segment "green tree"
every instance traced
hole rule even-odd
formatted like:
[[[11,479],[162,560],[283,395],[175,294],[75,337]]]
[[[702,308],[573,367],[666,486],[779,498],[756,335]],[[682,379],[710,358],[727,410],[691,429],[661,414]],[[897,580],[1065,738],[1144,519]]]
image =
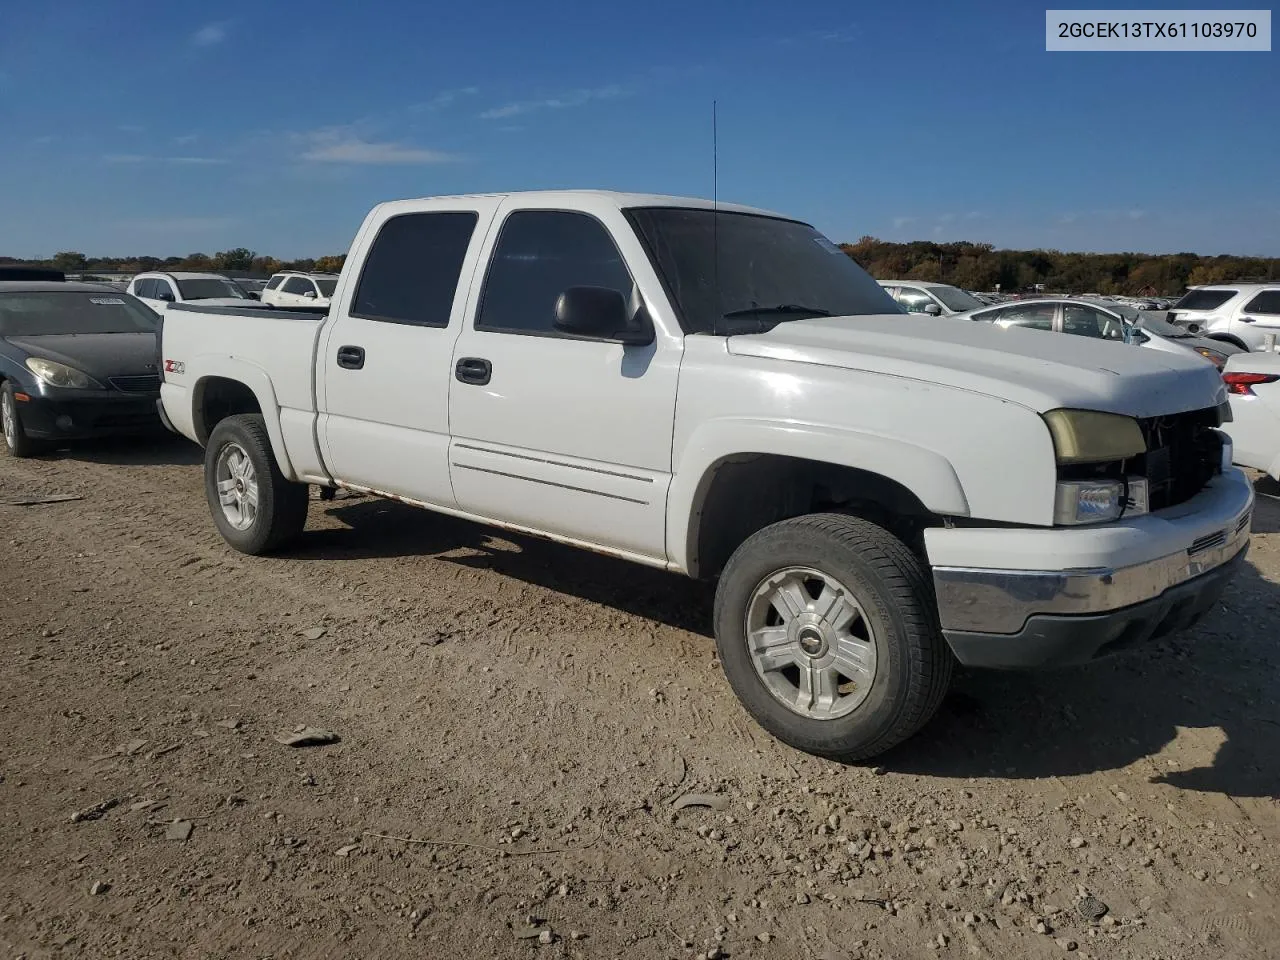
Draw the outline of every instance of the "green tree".
[[[213,261],[209,256],[202,253],[192,253],[183,258],[178,265],[178,269],[192,271],[208,271],[213,269],[214,265]]]
[[[326,273],[336,273],[340,271],[345,263],[346,255],[329,255],[318,258],[315,262],[314,267],[315,271]]]
[[[87,263],[87,258],[83,253],[70,251],[56,253],[53,259],[53,266],[65,272],[79,272],[85,270]]]
[[[242,247],[216,253],[213,260],[216,269],[226,271],[241,271],[246,272],[250,270],[257,253]]]

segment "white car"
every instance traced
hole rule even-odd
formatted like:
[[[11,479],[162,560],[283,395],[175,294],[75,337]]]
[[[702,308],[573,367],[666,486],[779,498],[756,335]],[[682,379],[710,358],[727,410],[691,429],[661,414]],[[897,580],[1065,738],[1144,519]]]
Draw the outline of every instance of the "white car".
[[[224,276],[212,273],[174,272],[149,272],[136,275],[129,283],[127,292],[140,299],[157,312],[164,312],[171,303],[198,301],[210,306],[238,306],[252,299],[246,291],[235,282]]]
[[[1132,306],[1114,301],[1056,297],[1022,300],[955,315],[954,319],[965,319],[992,323],[1004,329],[1018,328],[1056,332],[1142,346],[1159,351],[1181,353],[1191,350],[1222,369],[1229,356],[1241,351],[1240,347],[1227,342],[1200,337],[1151,314],[1143,314]]]
[[[298,306],[329,306],[339,277],[333,274],[307,273],[292,271],[285,271],[273,275],[267,283],[260,296],[262,302],[281,307]]]
[[[966,291],[946,284],[906,280],[882,280],[878,283],[909,313],[920,313],[936,316],[949,316],[982,307],[985,303]]]
[[[1233,458],[1235,463],[1262,471],[1280,481],[1280,354],[1260,352],[1240,354],[1229,359],[1223,374],[1232,413],[1232,421],[1224,426],[1234,445]]]
[[[1075,664],[1189,626],[1210,610],[1245,558],[1254,488],[1229,462],[1220,424],[1227,394],[1218,371],[1188,351],[1168,354],[925,316],[907,316],[856,263],[810,225],[763,210],[689,199],[591,190],[412,199],[375,206],[358,232],[327,316],[254,304],[238,311],[177,304],[162,325],[162,411],[171,427],[205,447],[205,491],[214,527],[232,547],[251,555],[272,551],[303,535],[311,486],[350,488],[718,583],[713,621],[722,667],[736,695],[762,726],[791,745],[825,756],[865,759],[912,735],[941,703],[954,663],[1007,668]],[[603,637],[590,656],[610,655]]]
[[[1263,349],[1268,333],[1280,339],[1280,283],[1238,283],[1201,286],[1190,290],[1170,308],[1167,317],[1169,321],[1183,326],[1191,332],[1212,338],[1234,343],[1246,350]]]

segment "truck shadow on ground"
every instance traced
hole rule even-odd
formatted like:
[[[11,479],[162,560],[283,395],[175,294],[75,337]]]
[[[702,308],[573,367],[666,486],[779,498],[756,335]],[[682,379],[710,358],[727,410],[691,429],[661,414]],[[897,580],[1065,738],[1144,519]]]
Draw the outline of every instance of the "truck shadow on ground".
[[[1082,775],[1140,764],[1138,774],[1152,782],[1241,797],[1280,797],[1280,697],[1280,655],[1276,644],[1280,610],[1280,586],[1265,580],[1248,562],[1220,605],[1197,629],[1120,656],[1075,669],[1049,672],[1007,673],[961,670],[938,715],[922,732],[875,762],[892,771],[947,778],[1022,779]],[[488,569],[508,577],[620,610],[710,638],[713,586],[623,561],[378,499],[362,498],[325,505],[327,514],[347,525],[345,529],[312,530],[285,556],[295,560],[429,556],[443,562]],[[1280,520],[1280,503],[1260,504],[1254,531]]]
[[[300,542],[283,556],[297,560],[330,560],[408,557],[431,557],[442,562],[491,570],[507,577],[614,608],[710,638],[714,588],[708,584],[611,557],[376,498],[369,497],[329,503],[311,503],[313,517],[321,506],[327,515],[347,525],[345,529],[308,530]]]
[[[950,695],[926,730],[879,760],[888,770],[941,777],[1019,779],[1081,775],[1138,765],[1134,773],[1150,782],[1239,797],[1280,797],[1280,702],[1275,693],[1280,681],[1276,623],[1280,623],[1280,587],[1262,578],[1248,563],[1220,604],[1196,629],[1119,656],[1075,669],[1034,673],[959,672]]]

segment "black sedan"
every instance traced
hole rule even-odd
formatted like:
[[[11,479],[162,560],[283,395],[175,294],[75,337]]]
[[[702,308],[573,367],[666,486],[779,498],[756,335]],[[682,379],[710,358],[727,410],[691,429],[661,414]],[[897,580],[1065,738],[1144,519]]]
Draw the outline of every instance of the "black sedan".
[[[99,285],[65,282],[0,282],[0,418],[10,454],[27,458],[53,442],[126,434],[143,434],[163,430],[156,406],[161,381],[157,368],[157,315],[133,296]]]

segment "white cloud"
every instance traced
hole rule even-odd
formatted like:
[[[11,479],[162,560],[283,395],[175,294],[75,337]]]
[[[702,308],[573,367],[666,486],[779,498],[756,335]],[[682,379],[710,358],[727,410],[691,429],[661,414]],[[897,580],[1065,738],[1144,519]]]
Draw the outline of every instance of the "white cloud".
[[[117,130],[121,132],[132,133],[138,133],[143,132],[144,127],[134,124],[122,124],[117,126]]]
[[[444,109],[454,104],[461,99],[476,96],[480,92],[478,87],[471,86],[462,88],[441,91],[429,100],[413,104],[408,108],[410,112],[433,112]]]
[[[443,163],[457,160],[456,156],[440,151],[392,142],[371,142],[352,136],[336,136],[321,134],[312,137],[313,145],[301,155],[301,159],[314,162],[378,165]]]
[[[1079,217],[1078,213],[1071,212],[1062,214],[1058,219],[1059,224],[1070,224],[1077,221]]]
[[[191,43],[198,47],[209,47],[217,45],[227,39],[230,21],[220,21],[207,23],[199,28],[191,37]]]
[[[177,136],[172,139],[172,143],[176,145],[187,145],[193,143],[199,138],[197,134],[186,134],[188,135]]]
[[[593,101],[613,99],[625,95],[625,89],[619,85],[612,84],[603,87],[578,89],[555,97],[533,100],[517,101],[486,110],[478,115],[482,119],[502,119],[543,110],[554,110],[580,106]]]
[[[220,165],[229,162],[223,158],[196,156],[159,156],[136,154],[109,154],[102,157],[106,162],[117,164],[141,164],[152,163],[182,165]]]
[[[919,217],[909,216],[899,216],[892,219],[892,223],[895,229],[900,229],[917,221]]]

